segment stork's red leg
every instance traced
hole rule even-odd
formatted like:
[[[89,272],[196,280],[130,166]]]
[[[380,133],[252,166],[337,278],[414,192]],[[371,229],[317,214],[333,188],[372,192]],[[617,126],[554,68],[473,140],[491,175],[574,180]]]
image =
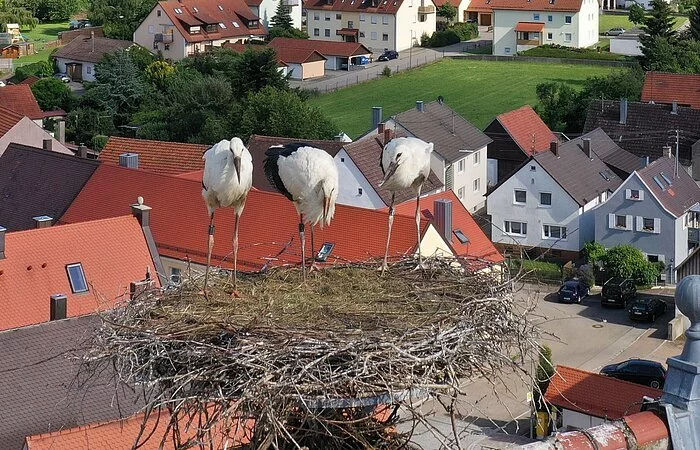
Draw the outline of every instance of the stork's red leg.
[[[385,248],[385,252],[384,259],[381,269],[382,275],[388,267],[388,256],[390,240],[392,231],[393,221],[395,211],[394,208],[395,194],[392,193],[391,201],[389,207],[388,230],[387,239]]]
[[[238,247],[239,243],[238,239],[239,225],[240,217],[240,213],[237,211],[235,215],[234,239],[233,242],[234,259],[233,280],[233,288],[235,293],[237,289],[237,269]]]
[[[210,269],[211,255],[213,250],[214,242],[214,231],[215,229],[213,221],[214,221],[214,215],[213,211],[210,215],[210,222],[208,230],[208,244],[207,265],[205,273],[204,287],[203,290],[205,296],[207,296],[207,290],[208,278]]]
[[[416,209],[415,216],[417,235],[417,245],[419,261],[419,265],[422,265],[422,258],[420,246],[421,242],[420,227],[420,201],[421,185],[419,185],[418,188],[416,202]]]

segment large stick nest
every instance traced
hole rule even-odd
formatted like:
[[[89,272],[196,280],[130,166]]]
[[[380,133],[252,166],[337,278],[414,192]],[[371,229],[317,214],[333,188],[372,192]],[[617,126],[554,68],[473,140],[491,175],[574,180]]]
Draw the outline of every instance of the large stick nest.
[[[417,395],[459,393],[460,380],[479,375],[488,376],[514,364],[514,356],[523,356],[532,350],[532,327],[525,317],[524,307],[513,300],[510,284],[490,273],[465,273],[454,261],[428,260],[425,268],[415,270],[415,260],[397,263],[382,277],[374,264],[349,265],[312,272],[304,284],[298,268],[282,268],[255,275],[238,275],[238,298],[233,295],[228,273],[210,275],[208,298],[202,294],[202,275],[189,273],[178,288],[146,292],[124,305],[105,313],[103,323],[94,336],[85,361],[91,370],[112,365],[120,382],[144,387],[147,414],[165,407],[171,415],[170,437],[150,437],[175,442],[178,449],[194,445],[222,449],[222,427],[230,436],[232,423],[254,419],[244,440],[250,448],[399,448],[408,438],[393,432],[397,417],[376,405],[410,406]],[[182,433],[182,417],[197,425]]]

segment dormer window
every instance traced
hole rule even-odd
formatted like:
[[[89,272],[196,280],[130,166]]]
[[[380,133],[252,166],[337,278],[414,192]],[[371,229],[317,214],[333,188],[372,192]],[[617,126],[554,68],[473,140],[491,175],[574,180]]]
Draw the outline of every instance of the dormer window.
[[[217,25],[213,24],[206,25],[206,29],[205,27],[207,33],[214,33],[218,31],[217,29]]]
[[[259,26],[259,21],[257,20],[250,20],[248,23],[248,28],[253,29],[258,28]]]
[[[191,26],[189,30],[189,33],[192,34],[199,34],[201,31],[201,27],[199,26]]]
[[[68,264],[66,267],[67,273],[71,287],[72,293],[80,293],[89,291],[82,265],[81,263],[75,263],[73,264]]]

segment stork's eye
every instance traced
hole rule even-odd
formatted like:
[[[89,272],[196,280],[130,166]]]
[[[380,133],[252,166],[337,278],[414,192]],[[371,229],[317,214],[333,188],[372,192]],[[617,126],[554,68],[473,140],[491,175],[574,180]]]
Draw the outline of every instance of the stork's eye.
[[[401,157],[402,153],[397,153],[396,158],[397,162],[400,157]]]

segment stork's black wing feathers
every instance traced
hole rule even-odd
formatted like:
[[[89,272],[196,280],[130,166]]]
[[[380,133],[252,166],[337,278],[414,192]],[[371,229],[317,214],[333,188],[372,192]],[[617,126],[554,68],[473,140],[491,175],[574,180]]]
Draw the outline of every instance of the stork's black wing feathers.
[[[290,201],[294,201],[292,194],[287,190],[279,175],[279,170],[278,161],[281,156],[285,157],[289,156],[301,147],[309,146],[308,144],[300,143],[291,143],[283,146],[275,146],[269,147],[265,154],[267,157],[264,161],[264,170],[269,183],[275,187],[278,191],[287,197]]]
[[[208,191],[208,189],[206,185],[205,186],[203,179],[201,183],[203,189],[206,191]]]
[[[383,175],[385,175],[385,169],[383,166],[383,156],[384,148],[382,148],[382,149],[379,153],[379,165],[381,169]]]

